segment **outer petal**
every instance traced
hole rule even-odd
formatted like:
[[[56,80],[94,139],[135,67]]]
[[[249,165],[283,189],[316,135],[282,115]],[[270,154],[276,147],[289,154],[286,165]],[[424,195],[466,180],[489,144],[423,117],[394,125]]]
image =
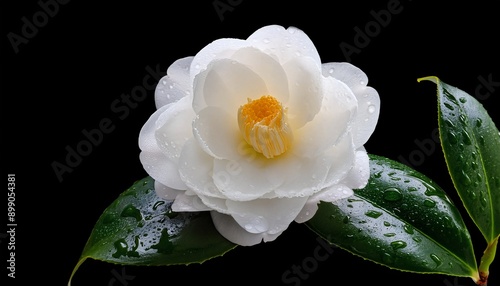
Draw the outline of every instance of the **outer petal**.
[[[300,29],[293,27],[286,29],[284,27],[276,25],[269,25],[271,26],[266,26],[259,29],[249,36],[247,40],[251,42],[252,45],[266,52],[276,56],[281,63],[286,63],[292,59],[295,59],[299,57],[308,57],[314,60],[315,64],[321,67],[321,61],[316,48],[310,38]]]
[[[158,196],[159,197],[163,199],[170,200],[176,200],[174,199],[178,196],[177,195],[184,193],[184,191],[173,189],[164,185],[157,181],[155,181],[154,184],[155,191]]]
[[[286,107],[288,107],[288,118],[292,128],[296,129],[300,128],[310,121],[311,121],[321,108],[323,97],[323,77],[321,73],[321,70],[311,58],[305,57],[307,58],[296,58],[290,60],[283,66],[287,74],[290,93],[290,100]]]
[[[347,86],[341,82],[333,78],[324,78],[325,92],[320,112],[315,117],[312,121],[308,122],[305,126],[295,132],[295,140],[292,152],[301,156],[305,156],[310,158],[315,157],[323,153],[328,148],[333,146],[349,131],[357,109],[357,101],[355,97]]]
[[[296,218],[295,221],[299,223],[302,223],[307,221],[313,217],[318,209],[318,205],[321,201],[328,202],[332,202],[349,197],[353,195],[353,190],[341,184],[339,184],[324,189],[310,197],[305,205],[301,211]]]
[[[253,99],[258,98],[269,93],[266,84],[262,78],[248,67],[236,61],[227,59],[220,59],[212,62],[207,68],[207,70],[199,74],[195,81],[193,107],[196,113],[208,106],[213,106],[223,108],[230,113],[234,113],[236,118],[237,111],[240,106],[248,102],[247,99],[249,98]]]
[[[218,107],[214,107],[210,106],[200,111],[197,115],[193,123],[193,132],[201,148],[210,155],[218,159],[230,159],[239,157],[237,146],[239,146],[244,140],[240,133],[235,114],[228,114],[225,110]]]
[[[346,177],[353,167],[355,160],[355,151],[351,133],[347,133],[335,146],[325,152],[327,154],[331,157],[331,165],[328,173],[323,187],[329,187],[333,185],[337,184]]]
[[[201,201],[201,200],[198,196],[194,195],[188,195],[184,193],[182,193],[177,196],[173,204],[172,205],[172,211],[177,212],[190,212],[209,211],[212,209],[208,207]]]
[[[187,95],[191,94],[192,87],[192,83],[189,77],[189,68],[191,64],[193,57],[185,57],[187,58],[182,58],[174,62],[167,70],[167,75],[162,78],[158,84],[155,90],[155,99],[156,107],[159,108],[167,104],[174,102]]]
[[[144,168],[149,175],[157,181],[164,185],[174,189],[185,189],[186,187],[180,178],[178,170],[177,164],[169,159],[158,146],[155,137],[156,123],[159,117],[165,112],[173,106],[170,104],[158,109],[148,120],[141,129],[139,136],[139,146],[142,151],[139,157]]]
[[[369,158],[364,148],[360,148],[357,152],[356,150],[354,165],[353,167],[342,182],[345,185],[353,189],[359,189],[365,187],[368,181],[370,175],[369,162]]]
[[[281,233],[272,234],[264,233],[258,233],[256,234],[248,232],[239,225],[231,216],[222,214],[217,212],[211,212],[213,222],[216,228],[225,238],[234,243],[243,246],[250,246],[258,244],[262,241],[266,242],[275,240]]]
[[[166,155],[161,152],[148,152],[142,151],[139,156],[144,168],[149,175],[154,179],[162,184],[171,188],[181,190],[186,189],[186,186],[179,176],[179,172],[177,164],[171,161]]]
[[[294,220],[303,207],[307,200],[307,197],[298,197],[294,198],[270,199],[261,199],[245,202],[239,202],[228,200],[226,203],[229,212],[236,222],[247,231],[251,233],[266,233],[273,234],[280,233],[288,228],[289,224]]]
[[[138,140],[139,148],[143,151],[157,152],[161,150],[158,147],[155,135],[156,129],[157,128],[156,123],[161,115],[167,110],[172,107],[172,103],[161,107],[153,113],[143,126],[140,131]]]
[[[358,100],[358,114],[353,129],[353,137],[356,148],[364,145],[373,132],[376,126],[378,120],[380,108],[380,99],[376,90],[367,86],[368,80],[366,74],[356,67],[349,63],[327,63],[323,65],[323,74],[326,76],[331,76],[347,84],[353,92]]]
[[[191,96],[186,96],[173,104],[159,116],[156,122],[156,127],[155,136],[158,146],[173,162],[177,162],[183,146],[187,140],[193,137],[192,127],[191,123],[195,117],[195,114],[191,107]]]

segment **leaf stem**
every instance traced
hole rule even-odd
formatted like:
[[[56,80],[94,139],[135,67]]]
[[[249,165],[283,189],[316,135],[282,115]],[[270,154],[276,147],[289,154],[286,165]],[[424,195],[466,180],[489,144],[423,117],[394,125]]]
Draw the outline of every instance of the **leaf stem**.
[[[482,286],[487,286],[487,284],[489,273],[489,267],[493,261],[495,257],[498,241],[500,237],[500,235],[499,235],[489,243],[483,254],[479,267],[479,280],[475,282],[477,283],[475,284]]]

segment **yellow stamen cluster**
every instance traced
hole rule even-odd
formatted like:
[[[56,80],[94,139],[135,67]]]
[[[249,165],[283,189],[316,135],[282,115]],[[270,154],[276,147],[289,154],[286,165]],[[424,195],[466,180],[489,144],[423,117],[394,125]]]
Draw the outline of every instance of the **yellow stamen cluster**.
[[[257,152],[261,153],[267,158],[272,158],[282,154],[289,149],[293,140],[293,135],[291,130],[287,121],[286,112],[281,103],[275,98],[269,95],[265,95],[260,98],[255,100],[248,99],[248,103],[240,107],[238,111],[238,120],[239,128],[244,138]]]

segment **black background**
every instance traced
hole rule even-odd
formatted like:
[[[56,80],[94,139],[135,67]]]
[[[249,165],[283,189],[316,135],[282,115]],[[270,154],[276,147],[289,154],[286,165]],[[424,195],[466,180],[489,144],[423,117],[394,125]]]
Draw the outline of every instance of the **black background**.
[[[17,187],[16,282],[55,285],[65,285],[93,227],[102,212],[118,195],[135,181],[146,176],[139,159],[137,140],[140,129],[155,109],[153,91],[135,105],[123,119],[112,108],[113,103],[142,83],[147,67],[165,69],[176,59],[193,55],[211,41],[224,37],[245,38],[258,28],[270,24],[298,27],[308,34],[317,47],[323,62],[350,61],[367,73],[370,85],[378,91],[382,102],[379,122],[373,135],[365,146],[369,152],[396,160],[406,159],[416,169],[427,175],[447,191],[463,213],[476,246],[478,259],[485,245],[484,240],[466,215],[450,181],[439,145],[426,156],[408,159],[420,149],[414,140],[429,141],[437,125],[435,85],[429,82],[416,83],[419,77],[434,75],[474,96],[479,97],[495,122],[500,122],[499,107],[500,74],[498,56],[499,14],[492,1],[455,1],[439,6],[429,1],[400,1],[398,12],[371,34],[370,41],[347,59],[339,46],[342,42],[355,46],[355,26],[362,30],[375,23],[373,13],[387,9],[389,1],[329,1],[295,1],[234,1],[136,1],[98,2],[71,0],[41,24],[37,31],[15,52],[8,36],[12,32],[22,37],[23,17],[31,21],[42,7],[35,1],[2,2],[1,86],[3,165],[4,173],[16,173]],[[318,244],[316,236],[303,225],[293,224],[276,241],[251,247],[239,247],[222,257],[215,258],[201,265],[162,267],[121,266],[90,260],[84,263],[74,278],[73,285],[168,285],[172,284],[231,285],[242,284],[295,285],[282,280],[283,273],[311,257]],[[470,279],[438,275],[405,273],[369,262],[336,248],[327,261],[319,262],[317,268],[299,285],[362,285],[383,284],[474,285]],[[69,173],[65,173],[60,182],[51,166],[56,161],[64,164],[67,146],[74,147],[85,138],[81,131],[98,128],[100,121],[107,117],[113,122],[114,129]],[[6,239],[2,238],[1,279],[5,277]],[[490,285],[500,285],[500,271],[492,273]],[[498,82],[488,90],[479,78]],[[213,4],[229,5],[230,9],[218,12]],[[128,275],[126,282],[116,279],[116,273]]]

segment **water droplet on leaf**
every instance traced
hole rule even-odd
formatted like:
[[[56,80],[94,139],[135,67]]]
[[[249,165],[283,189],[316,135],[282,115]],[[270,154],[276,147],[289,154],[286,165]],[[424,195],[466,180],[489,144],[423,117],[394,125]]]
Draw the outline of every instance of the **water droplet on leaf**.
[[[414,230],[412,226],[408,224],[405,224],[403,228],[404,228],[405,232],[409,234],[414,234]]]
[[[406,247],[407,245],[407,243],[403,241],[402,241],[398,240],[400,241],[395,241],[390,244],[392,248],[396,250],[397,249],[401,249]]]
[[[350,217],[349,216],[345,216],[343,219],[343,223],[346,224],[348,224],[350,221]]]
[[[450,110],[454,110],[454,107],[450,104],[446,102],[444,104],[446,108],[448,108]]]
[[[128,250],[128,245],[124,239],[120,239],[120,240],[115,241],[113,245],[116,251],[116,252],[112,254],[113,257],[118,258],[123,255],[126,255]]]
[[[435,201],[430,199],[426,199],[425,201],[424,199],[424,206],[429,207],[433,207],[437,204],[436,203]]]
[[[160,206],[165,204],[165,201],[157,201],[153,206],[153,210],[154,210],[156,211]]]
[[[389,188],[384,191],[383,198],[388,201],[398,201],[402,199],[402,194],[398,189],[394,188]]]
[[[122,217],[130,217],[134,218],[138,221],[142,220],[142,215],[140,211],[134,206],[132,204],[128,204],[123,210],[121,214]]]
[[[372,210],[368,210],[370,211],[365,212],[365,215],[373,218],[377,218],[381,216],[383,213],[379,211]]]
[[[442,260],[435,254],[433,253],[431,254],[430,255],[431,259],[436,263],[436,267],[438,267],[442,264]]]

